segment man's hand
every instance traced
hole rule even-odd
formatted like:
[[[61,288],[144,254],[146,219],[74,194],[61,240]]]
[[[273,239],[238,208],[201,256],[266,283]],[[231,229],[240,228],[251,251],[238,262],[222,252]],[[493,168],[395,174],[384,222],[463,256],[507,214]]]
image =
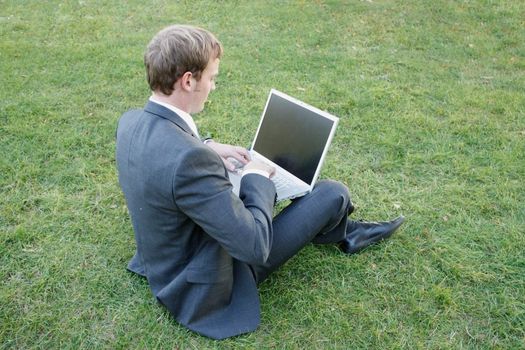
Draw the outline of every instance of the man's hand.
[[[264,172],[268,173],[268,174],[270,178],[274,176],[275,174],[276,169],[274,167],[267,164],[259,160],[252,160],[244,167],[244,171],[250,170],[251,169],[264,171]]]
[[[224,144],[219,143],[212,141],[205,144],[216,152],[222,159],[224,164],[229,171],[234,171],[236,167],[228,158],[234,158],[243,165],[247,165],[250,160],[250,156],[248,152],[245,148],[239,146],[235,146]]]

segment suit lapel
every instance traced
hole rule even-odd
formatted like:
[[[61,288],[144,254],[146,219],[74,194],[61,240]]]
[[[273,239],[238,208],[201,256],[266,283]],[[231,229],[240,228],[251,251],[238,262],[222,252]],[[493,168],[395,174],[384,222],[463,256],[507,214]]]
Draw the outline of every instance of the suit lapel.
[[[147,112],[155,115],[161,118],[166,119],[170,121],[189,134],[197,138],[190,128],[179,115],[169,109],[149,100],[144,109]]]

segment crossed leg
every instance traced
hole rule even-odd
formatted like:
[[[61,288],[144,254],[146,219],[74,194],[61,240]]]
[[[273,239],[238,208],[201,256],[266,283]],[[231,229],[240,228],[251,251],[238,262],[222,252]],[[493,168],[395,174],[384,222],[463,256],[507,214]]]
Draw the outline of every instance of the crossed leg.
[[[311,242],[318,244],[337,243],[344,239],[346,235],[347,218],[353,209],[347,187],[340,183],[330,180],[324,180],[317,183],[311,193],[294,200],[273,219],[273,239],[271,251],[265,264],[252,266],[257,283],[261,283],[270,274],[299,252],[304,246]]]

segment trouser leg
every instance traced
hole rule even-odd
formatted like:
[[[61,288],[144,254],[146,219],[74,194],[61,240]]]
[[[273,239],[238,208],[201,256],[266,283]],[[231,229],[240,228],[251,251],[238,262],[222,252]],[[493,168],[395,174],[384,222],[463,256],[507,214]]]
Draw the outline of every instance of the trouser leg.
[[[273,219],[273,240],[269,257],[265,264],[252,266],[257,282],[261,282],[271,273],[300,251],[305,245],[311,242],[321,244],[338,242],[344,239],[346,234],[347,217],[353,209],[347,187],[336,181],[325,180],[319,182],[309,194],[295,200],[278,215]]]

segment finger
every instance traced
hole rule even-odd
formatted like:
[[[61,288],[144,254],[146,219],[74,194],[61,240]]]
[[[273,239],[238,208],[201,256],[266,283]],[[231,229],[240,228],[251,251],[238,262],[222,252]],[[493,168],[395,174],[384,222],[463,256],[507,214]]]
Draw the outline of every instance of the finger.
[[[247,164],[251,159],[249,152],[245,149],[241,147],[236,147],[235,150],[234,158],[236,158],[236,159],[244,164]]]
[[[275,167],[269,167],[269,174],[270,172],[269,177],[271,178],[275,175],[276,171]]]
[[[225,166],[229,171],[233,171],[235,170],[235,166],[232,162],[225,158],[222,158],[223,162]]]
[[[235,147],[235,151],[237,154],[237,159],[245,164],[249,162],[250,160],[250,154],[246,148],[239,147]]]
[[[249,150],[243,147],[237,146],[235,147],[238,152],[249,158],[250,156]]]

